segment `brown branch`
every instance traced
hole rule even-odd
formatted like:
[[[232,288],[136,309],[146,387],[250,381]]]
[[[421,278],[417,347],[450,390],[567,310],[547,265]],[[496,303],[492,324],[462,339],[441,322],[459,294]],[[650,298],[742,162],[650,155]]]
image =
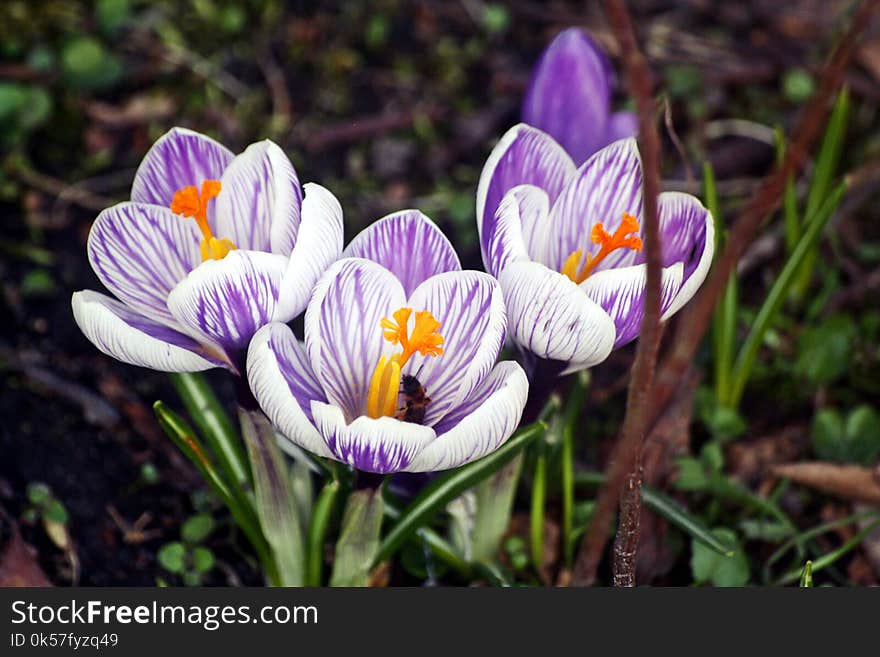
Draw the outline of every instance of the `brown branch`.
[[[668,357],[663,362],[659,369],[650,411],[650,423],[654,423],[668,403],[682,375],[691,363],[709,324],[714,308],[739,260],[755,236],[765,218],[778,208],[786,180],[790,176],[796,176],[803,166],[824,126],[831,100],[839,90],[843,82],[845,72],[856,50],[860,38],[878,7],[880,0],[863,0],[855,12],[848,30],[839,41],[822,74],[820,86],[798,122],[782,165],[767,177],[741,213],[729,235],[726,248],[700,291],[683,314],[678,324],[678,331]]]
[[[644,164],[644,197],[643,234],[645,239],[646,271],[645,308],[635,360],[632,369],[627,401],[627,410],[619,439],[607,469],[605,483],[599,492],[596,509],[574,566],[573,584],[587,586],[593,583],[615,506],[621,503],[621,519],[614,552],[614,581],[616,586],[633,586],[635,581],[635,559],[638,541],[641,493],[641,453],[648,424],[648,410],[661,331],[660,312],[662,257],[657,212],[657,201],[660,190],[660,142],[656,121],[650,72],[646,61],[638,47],[632,22],[624,0],[606,0],[604,7],[610,25],[620,46],[628,88],[637,105],[639,121],[640,149]]]

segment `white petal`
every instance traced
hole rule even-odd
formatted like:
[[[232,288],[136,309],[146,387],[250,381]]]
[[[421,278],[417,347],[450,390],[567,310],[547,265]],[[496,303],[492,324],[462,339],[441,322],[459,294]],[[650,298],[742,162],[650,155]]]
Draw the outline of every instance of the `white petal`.
[[[344,409],[348,420],[365,413],[366,397],[373,372],[381,356],[391,354],[393,346],[384,339],[380,321],[405,305],[406,300],[402,287],[396,277],[378,263],[358,258],[345,258],[334,263],[321,278],[315,287],[305,315],[305,341],[309,359],[316,377],[330,402]]]
[[[231,353],[244,349],[257,329],[274,320],[281,277],[287,261],[283,256],[269,253],[234,250],[221,259],[205,261],[173,289],[168,298],[168,306],[172,314],[182,325],[215,342]]]
[[[87,250],[91,264],[102,283],[122,301],[136,311],[173,326],[177,324],[167,308],[167,297],[176,284],[187,276],[201,261],[199,246],[200,234],[194,221],[175,215],[168,209],[144,203],[121,203],[102,211],[93,224],[88,239]]]
[[[600,271],[593,274],[580,285],[582,289],[609,314],[615,324],[616,334],[614,347],[616,348],[628,343],[638,336],[644,315],[646,276],[646,265],[641,264],[623,268]],[[671,267],[663,268],[661,283],[661,313],[664,313],[676,296],[682,284],[682,263],[678,262]]]
[[[73,293],[72,306],[75,321],[85,335],[100,351],[123,362],[160,371],[175,372],[196,372],[220,366],[230,367],[230,364],[208,354],[199,343],[184,334],[144,317],[121,303],[102,294],[88,290]]]
[[[504,197],[496,212],[496,223],[494,231],[486,246],[487,259],[486,263],[488,272],[495,276],[510,262],[535,258],[535,250],[540,250],[546,233],[540,230],[542,224],[545,229],[549,211],[549,200],[547,194],[540,188],[530,185],[520,185],[511,189]]]
[[[405,422],[389,417],[375,419],[364,416],[358,417],[348,425],[342,411],[339,407],[319,402],[312,402],[312,412],[317,426],[333,457],[360,470],[384,474],[404,470],[421,450],[435,438],[436,434],[430,427]]]
[[[343,253],[343,257],[359,257],[377,262],[397,276],[408,295],[420,284],[434,275],[449,271],[457,271],[461,269],[458,257],[446,236],[428,217],[419,211],[410,209],[397,212],[386,216],[370,225],[354,238]]]
[[[299,180],[292,164],[281,148],[268,139],[251,145],[229,164],[221,180],[222,188],[216,200],[216,217],[217,235],[222,238],[230,238],[239,249],[262,251],[269,251],[283,255],[289,255],[294,247],[300,223],[300,208],[302,197]]]
[[[519,424],[528,395],[528,381],[525,373],[519,365],[510,360],[498,364],[474,392],[471,398],[451,415],[435,427],[438,433],[437,438],[421,451],[416,458],[406,469],[412,472],[438,471],[456,467],[483,457],[500,447],[512,434]]]
[[[211,138],[188,129],[175,127],[155,142],[142,161],[135,175],[131,193],[131,201],[155,204],[168,208],[176,191],[187,186],[200,187],[204,180],[220,180],[224,171],[235,156],[231,151]],[[209,217],[213,212],[213,205],[209,205]]]
[[[612,234],[620,225],[625,212],[641,220],[642,212],[642,179],[641,160],[635,139],[626,139],[615,142],[592,155],[580,168],[554,204],[551,210],[548,230],[552,232],[552,239],[548,239],[546,255],[540,260],[552,269],[560,270],[567,257],[577,249],[595,254],[599,247],[591,242],[591,230],[597,222],[602,222],[606,230]],[[635,263],[638,252],[627,249],[618,249],[602,260],[598,266],[599,270],[629,265]]]
[[[247,360],[247,377],[252,392],[268,418],[285,437],[294,444],[322,457],[332,456],[311,420],[311,400],[324,401],[324,397],[319,388],[305,356],[305,349],[296,339],[289,327],[279,323],[270,323],[256,332],[249,346]],[[282,448],[287,446],[282,442]]]
[[[503,345],[507,320],[501,288],[496,280],[487,274],[473,270],[441,274],[430,278],[415,290],[407,303],[416,312],[427,310],[441,323],[439,331],[444,338],[443,353],[435,357],[415,354],[403,369],[404,373],[415,375],[433,401],[428,407],[424,422],[431,425],[467,398],[492,368]]]
[[[585,369],[605,360],[613,347],[615,336],[614,324],[610,317],[573,282],[569,278],[538,263],[532,262],[517,262],[509,265],[501,274],[499,278],[507,308],[509,334],[517,344],[541,358],[571,363],[578,369]]]
[[[302,203],[300,228],[283,277],[277,315],[279,321],[289,321],[301,313],[308,303],[312,289],[319,278],[333,262],[339,258],[343,248],[343,214],[341,206],[333,194],[323,187],[314,183],[305,183],[305,195]]]
[[[483,257],[486,263],[486,246],[491,241],[495,227],[495,212],[505,194],[514,187],[523,184],[531,184],[545,190],[552,204],[575,173],[576,167],[568,154],[551,136],[536,128],[521,123],[508,130],[495,147],[484,165],[478,186],[476,203],[477,223]]]
[[[676,192],[665,192],[660,194],[658,201],[659,217],[661,228],[661,242],[667,265],[673,258],[684,262],[683,284],[662,317],[667,320],[690,300],[703,283],[711,266],[714,254],[714,221],[711,214],[698,199],[690,195]]]

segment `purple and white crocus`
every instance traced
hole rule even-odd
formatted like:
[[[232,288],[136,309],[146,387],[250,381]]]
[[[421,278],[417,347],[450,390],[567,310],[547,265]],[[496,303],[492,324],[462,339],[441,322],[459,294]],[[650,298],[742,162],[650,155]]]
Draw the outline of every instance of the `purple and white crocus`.
[[[551,135],[568,153],[578,166],[601,148],[619,139],[635,136],[638,130],[637,116],[631,112],[611,112],[611,102],[614,77],[610,62],[602,49],[579,28],[570,28],[559,33],[544,51],[534,69],[522,107],[522,121]]]
[[[258,331],[250,345],[247,362],[248,380],[255,397],[270,420],[291,443],[319,455],[341,461],[361,470],[378,473],[435,471],[452,468],[482,457],[499,447],[517,427],[527,398],[528,385],[524,371],[516,362],[495,363],[505,338],[506,316],[499,283],[486,273],[461,270],[459,260],[447,238],[424,214],[408,209],[383,218],[360,233],[318,282],[305,314],[304,343],[297,340],[288,326],[272,322]]]
[[[239,374],[248,343],[256,330],[271,321],[287,322],[303,311],[316,280],[341,253],[343,237],[342,209],[331,192],[313,182],[302,187],[292,164],[279,146],[267,140],[253,144],[237,156],[213,139],[187,129],[173,128],[153,145],[136,172],[130,200],[102,211],[92,226],[87,247],[90,262],[99,279],[116,299],[91,290],[77,291],[71,300],[75,319],[85,336],[103,352],[124,362],[163,371],[188,372],[223,366]]]
[[[603,361],[613,349],[636,339],[643,316],[646,275],[640,229],[643,198],[641,161],[635,139],[619,140],[599,151],[578,168],[563,148],[546,133],[521,123],[504,135],[484,166],[477,192],[477,215],[484,265],[501,283],[509,319],[508,333],[521,349],[541,359],[560,362],[565,373],[588,368]],[[697,198],[684,193],[664,192],[657,199],[663,260],[661,308],[663,320],[674,314],[692,297],[704,280],[715,252],[713,218]]]

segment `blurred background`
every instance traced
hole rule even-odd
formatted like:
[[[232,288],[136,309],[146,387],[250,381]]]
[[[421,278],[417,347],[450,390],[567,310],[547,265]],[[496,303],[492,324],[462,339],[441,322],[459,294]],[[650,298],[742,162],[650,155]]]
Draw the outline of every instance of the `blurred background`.
[[[538,54],[563,27],[581,25],[618,61],[613,38],[596,3],[473,0],[305,2],[270,0],[5,0],[0,6],[0,269],[3,320],[0,330],[0,583],[116,585],[260,583],[255,564],[195,473],[160,431],[150,407],[156,398],[178,403],[165,375],[117,363],[88,344],[73,322],[69,296],[80,288],[103,289],[88,265],[84,243],[99,210],[127,198],[135,169],[154,139],[176,124],[210,134],[237,152],[256,139],[271,138],[288,152],[303,182],[318,181],[336,193],[345,211],[347,241],[368,223],[394,210],[417,206],[445,229],[468,267],[481,268],[474,220],[474,199],[479,172],[493,144],[518,119],[522,95]],[[880,168],[880,26],[873,26],[846,75],[852,103],[838,172],[849,175],[852,186],[829,226],[804,303],[779,318],[765,337],[752,379],[739,410],[718,409],[707,390],[709,356],[702,352],[694,402],[683,409],[676,458],[660,482],[672,491],[686,491],[707,523],[734,525],[753,573],[771,551],[773,525],[753,524],[699,483],[717,471],[752,495],[772,495],[801,528],[856,513],[853,500],[801,488],[776,489],[770,466],[807,458],[872,467],[880,455],[880,309],[880,226],[877,215]],[[665,106],[663,187],[699,194],[703,160],[712,161],[725,214],[731,219],[775,162],[774,127],[788,130],[817,85],[817,74],[853,4],[839,0],[717,3],[711,0],[634,0],[629,3]],[[623,415],[631,345],[594,371],[577,458],[598,469]],[[774,219],[740,264],[739,327],[747,331],[784,258],[781,226]],[[642,550],[648,581],[678,584],[699,580],[680,536],[660,525],[646,531],[655,541]],[[880,577],[880,536],[875,532],[834,566],[833,582],[875,585]],[[203,567],[183,575],[160,547],[179,538],[203,549]],[[854,530],[848,526],[819,538],[828,550],[847,541]],[[219,391],[228,393],[226,376],[210,376]]]

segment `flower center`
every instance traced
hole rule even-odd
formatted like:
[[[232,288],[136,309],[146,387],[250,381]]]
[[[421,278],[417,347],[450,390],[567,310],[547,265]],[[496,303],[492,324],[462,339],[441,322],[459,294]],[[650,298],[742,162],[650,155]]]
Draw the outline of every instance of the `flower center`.
[[[624,212],[622,222],[619,228],[612,235],[606,231],[602,222],[597,222],[593,227],[591,233],[591,242],[600,245],[600,249],[595,255],[587,254],[585,258],[582,250],[576,250],[567,257],[560,271],[574,282],[579,284],[588,278],[602,260],[612,252],[621,248],[627,248],[641,252],[642,240],[633,234],[639,230],[639,223],[633,215]],[[583,259],[583,264],[577,269]]]
[[[409,320],[413,313],[413,309],[404,307],[399,309],[392,314],[393,319],[383,318],[380,323],[384,339],[395,345],[400,345],[402,351],[388,358],[384,356],[380,358],[372,376],[367,398],[367,416],[374,418],[385,416],[395,416],[401,380],[401,369],[416,352],[422,355],[435,357],[443,353],[444,337],[437,331],[441,325],[428,310],[415,312],[415,321],[413,331],[409,332]]]
[[[182,216],[194,218],[203,236],[200,246],[203,261],[210,259],[221,259],[237,247],[227,238],[219,239],[213,235],[207,217],[207,210],[208,202],[219,194],[221,189],[221,181],[211,180],[204,180],[200,191],[194,186],[187,186],[175,191],[170,207],[173,212]]]

